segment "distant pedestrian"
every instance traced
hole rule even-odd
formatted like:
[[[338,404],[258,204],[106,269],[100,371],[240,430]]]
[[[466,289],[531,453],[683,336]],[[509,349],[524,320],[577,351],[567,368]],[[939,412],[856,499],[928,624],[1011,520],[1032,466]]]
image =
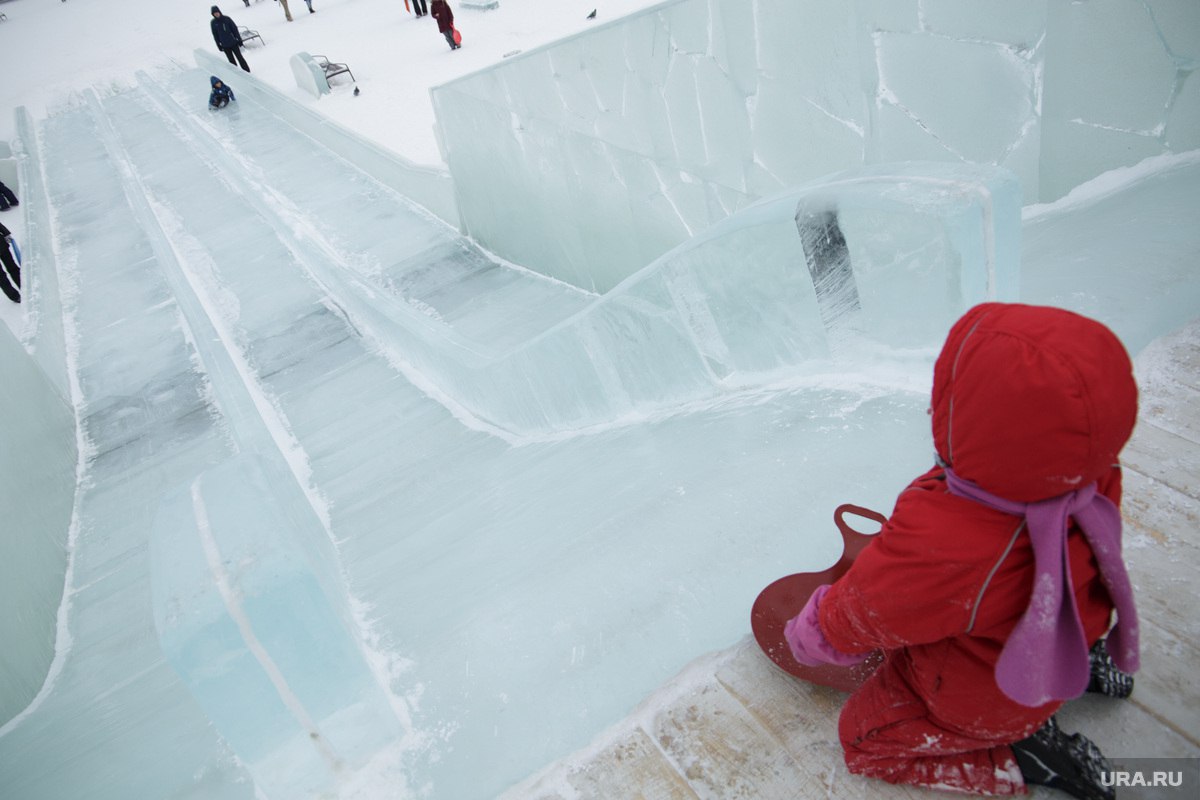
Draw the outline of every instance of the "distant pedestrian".
[[[229,17],[223,15],[218,6],[214,5],[211,9],[212,16],[211,27],[214,40],[219,50],[225,53],[230,63],[239,65],[246,73],[251,71],[241,52],[243,42],[236,23]]]
[[[8,208],[19,206],[19,201],[13,192],[2,182],[0,182],[0,211],[10,209]]]
[[[428,8],[426,4],[426,0],[412,0],[413,11],[415,16],[419,18],[428,14]]]
[[[229,102],[236,99],[231,89],[226,85],[216,76],[211,76],[210,81],[212,89],[209,100],[209,105],[210,109],[218,109],[228,105]]]
[[[460,47],[455,41],[453,24],[454,18],[453,13],[448,4],[443,0],[432,0],[429,13],[437,20],[439,30],[444,36],[451,49],[454,50]]]
[[[11,232],[0,223],[0,289],[12,302],[21,303],[20,286],[21,288],[20,268],[13,254]]]

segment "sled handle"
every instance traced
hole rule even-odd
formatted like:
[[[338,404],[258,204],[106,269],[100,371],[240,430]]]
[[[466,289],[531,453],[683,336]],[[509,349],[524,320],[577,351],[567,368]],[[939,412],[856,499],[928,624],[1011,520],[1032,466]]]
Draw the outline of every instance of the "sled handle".
[[[887,523],[887,517],[880,513],[867,508],[851,504],[844,504],[837,507],[834,512],[834,521],[842,536],[843,542],[843,552],[842,556],[834,567],[834,578],[839,577],[846,572],[858,556],[874,538],[874,534],[865,534],[853,528],[845,519],[845,515],[850,514],[876,522],[882,526]]]
[[[855,529],[845,521],[844,515],[849,513],[878,523],[882,526],[888,521],[885,515],[867,508],[847,503],[837,507],[834,512],[834,520],[837,527],[844,536],[851,534],[866,535]]]

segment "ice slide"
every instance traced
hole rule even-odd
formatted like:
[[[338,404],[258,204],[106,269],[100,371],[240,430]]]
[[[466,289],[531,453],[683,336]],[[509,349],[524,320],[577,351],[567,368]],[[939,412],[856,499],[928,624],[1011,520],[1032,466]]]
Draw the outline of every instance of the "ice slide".
[[[13,797],[77,797],[287,797],[322,791],[345,796],[487,796],[587,740],[698,653],[724,646],[743,633],[745,603],[769,578],[828,553],[801,551],[795,531],[826,526],[827,508],[811,508],[810,496],[847,498],[883,507],[904,479],[928,461],[923,427],[927,353],[920,338],[898,352],[879,343],[910,328],[870,314],[822,316],[794,216],[763,207],[602,299],[492,261],[437,222],[247,101],[226,115],[208,115],[195,100],[206,75],[186,70],[169,81],[86,101],[48,118],[38,137],[56,228],[86,466],[77,503],[67,622],[69,638],[44,692],[0,733],[0,775]],[[721,269],[788,246],[797,259],[771,275],[807,304],[806,337],[765,353],[712,309],[771,307],[768,293],[739,299]],[[922,307],[936,318],[962,301],[953,242],[982,244],[977,205],[943,197],[927,221],[958,218],[962,234],[939,240],[935,282],[943,291]],[[564,393],[524,384],[550,366],[600,384],[579,395],[602,405],[521,403]],[[858,210],[838,209],[845,230],[898,213],[863,196]],[[580,354],[601,358],[623,343],[608,372],[572,373]],[[855,286],[859,308],[872,309],[890,272]],[[510,360],[533,340],[550,347],[523,371]],[[1043,225],[1068,224],[1070,213],[1046,213]],[[831,342],[828,322],[847,321]]]

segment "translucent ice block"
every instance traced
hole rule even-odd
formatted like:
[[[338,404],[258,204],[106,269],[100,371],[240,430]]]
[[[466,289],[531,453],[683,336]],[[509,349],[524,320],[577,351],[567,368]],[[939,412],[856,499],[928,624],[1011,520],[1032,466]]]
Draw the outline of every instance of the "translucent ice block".
[[[401,727],[359,651],[338,600],[326,591],[333,563],[314,564],[296,543],[297,529],[320,525],[303,506],[283,507],[276,487],[287,479],[271,481],[256,458],[243,455],[207,472],[166,499],[159,510],[151,540],[154,616],[162,651],[219,732],[254,775],[256,783],[271,797],[313,796],[332,789],[339,780],[403,734]]]
[[[67,559],[66,545],[75,492],[76,440],[73,412],[32,358],[21,347],[6,325],[0,322],[0,407],[4,410],[0,417],[0,508],[4,509],[4,532],[0,536],[0,606],[9,610],[0,621],[0,726],[32,701],[46,676],[54,652],[57,613],[62,596]]]
[[[737,214],[652,263],[576,313],[519,344],[500,347],[462,335],[438,320],[359,287],[351,275],[324,273],[321,280],[346,286],[340,300],[355,318],[385,340],[404,343],[405,359],[452,398],[479,418],[515,434],[535,436],[594,426],[632,415],[644,416],[686,403],[827,366],[829,358],[852,359],[856,351],[937,346],[954,319],[975,302],[1017,298],[1020,190],[1012,173],[992,166],[911,163],[859,169],[785,192]],[[817,266],[806,261],[804,238],[813,220],[836,213],[844,241],[835,271],[855,286],[854,314],[830,313],[830,297],[813,278]]]

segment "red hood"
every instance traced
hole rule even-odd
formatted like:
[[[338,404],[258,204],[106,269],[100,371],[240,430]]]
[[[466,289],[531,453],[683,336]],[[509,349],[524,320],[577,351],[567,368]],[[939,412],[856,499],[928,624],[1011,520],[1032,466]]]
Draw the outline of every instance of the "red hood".
[[[952,328],[935,365],[932,395],[932,423],[936,451],[959,475],[992,493],[1014,501],[1031,502],[1053,497],[1093,482],[1119,461],[1117,456],[1132,432],[1137,412],[1137,391],[1130,359],[1116,336],[1101,323],[1062,309],[1015,304],[988,303],[971,308]]]

